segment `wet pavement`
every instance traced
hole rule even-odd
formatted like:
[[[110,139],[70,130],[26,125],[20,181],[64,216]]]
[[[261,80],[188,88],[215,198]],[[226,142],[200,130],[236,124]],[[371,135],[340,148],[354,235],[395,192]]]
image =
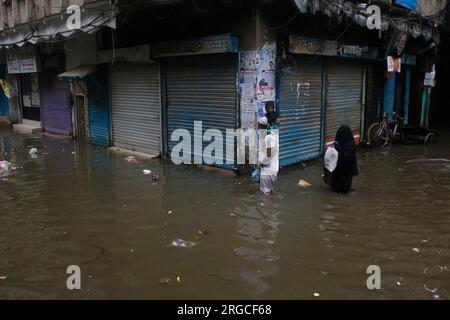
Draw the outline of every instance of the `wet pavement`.
[[[248,177],[236,177],[209,170],[174,165],[166,161],[144,160],[136,164],[125,161],[126,155],[116,154],[65,138],[46,135],[20,135],[4,131],[0,136],[1,159],[9,160],[19,169],[0,176],[0,298],[59,298],[106,299],[110,298],[179,299],[450,299],[450,136],[445,136],[432,146],[413,145],[395,146],[381,150],[359,150],[360,177],[355,180],[356,192],[347,196],[331,193],[321,180],[322,166],[319,160],[283,170],[276,187],[276,196],[264,197]],[[81,290],[69,291],[66,286],[66,267],[79,264],[82,274]],[[382,290],[370,291],[366,286],[368,265],[380,265]],[[32,159],[27,151],[32,145],[39,149],[38,159]],[[142,174],[145,168],[161,176],[158,182],[152,182],[152,176]],[[302,189],[297,185],[300,177],[313,185]]]

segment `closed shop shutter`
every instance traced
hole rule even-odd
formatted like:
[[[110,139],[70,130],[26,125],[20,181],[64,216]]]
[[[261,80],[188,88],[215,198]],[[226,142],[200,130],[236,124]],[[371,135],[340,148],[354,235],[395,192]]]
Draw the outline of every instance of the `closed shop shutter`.
[[[311,59],[296,57],[297,66],[292,72],[280,74],[280,86],[279,107],[281,120],[280,133],[280,166],[284,166],[301,162],[320,156],[322,141],[321,135],[322,113],[322,69],[320,60],[311,61]]]
[[[155,64],[131,64],[129,65],[119,65],[112,68],[111,73],[112,124],[114,146],[152,154],[160,154],[160,148],[161,133],[160,106],[159,65]]]
[[[166,85],[167,89],[167,113],[168,153],[170,157],[172,148],[180,142],[171,140],[172,133],[177,129],[188,129],[194,141],[194,121],[202,121],[203,134],[207,129],[218,129],[222,132],[224,139],[224,164],[226,159],[225,138],[225,129],[236,129],[237,102],[236,95],[236,56],[231,54],[208,55],[174,58],[167,61]],[[192,148],[192,153],[201,156],[202,150]],[[210,142],[203,142],[203,147]],[[197,137],[201,142],[203,137]]]
[[[327,102],[327,141],[333,141],[337,131],[341,125],[347,125],[352,129],[355,139],[359,140],[360,135],[361,109],[362,77],[362,62],[353,60],[339,60],[330,60],[328,64],[328,79]]]
[[[70,104],[70,88],[68,80],[59,80],[57,76],[60,72],[60,70],[55,69],[53,70],[47,70],[39,74],[39,80],[41,104],[41,111],[44,115],[43,120],[43,126],[46,131],[59,134],[70,135],[72,132],[72,114]]]
[[[87,81],[89,124],[89,131],[90,141],[98,146],[107,147],[110,145],[110,115],[108,81],[106,70],[100,70],[88,76]]]

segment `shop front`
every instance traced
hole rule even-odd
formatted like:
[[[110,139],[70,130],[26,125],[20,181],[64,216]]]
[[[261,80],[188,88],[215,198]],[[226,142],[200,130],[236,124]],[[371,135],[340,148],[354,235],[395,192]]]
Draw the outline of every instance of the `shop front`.
[[[161,108],[160,99],[160,72],[158,63],[126,63],[113,66],[111,69],[111,80],[112,130],[113,145],[117,147],[155,155],[159,155],[161,150],[161,121],[160,112]]]
[[[363,66],[361,61],[357,60],[329,59],[327,65],[326,124],[326,143],[334,141],[336,133],[340,126],[345,125],[350,127],[357,143],[360,143],[361,131],[362,91],[363,83]]]
[[[280,128],[280,165],[285,166],[305,161],[319,157],[322,149],[322,94],[323,90],[322,79],[322,59],[318,59],[311,56],[307,56],[293,55],[289,68],[280,71],[279,92],[279,108],[282,120]]]
[[[40,89],[38,73],[40,70],[40,61],[39,56],[33,47],[24,47],[7,53],[7,70],[12,80],[16,81],[18,85],[17,85],[20,110],[20,122],[26,122],[33,123],[37,126],[41,127],[41,119],[42,115],[40,95]]]
[[[225,138],[227,129],[236,129],[238,125],[238,85],[237,80],[238,40],[235,36],[226,35],[224,36],[216,36],[176,43],[165,43],[156,47],[158,57],[163,58],[164,67],[163,71],[164,83],[163,110],[164,116],[165,154],[170,157],[173,149],[180,141],[172,138],[172,134],[179,129],[189,132],[192,138],[192,161],[200,159],[200,163],[211,163],[211,159],[203,157],[203,149],[211,141],[204,141],[203,136],[208,129],[218,129]],[[223,161],[214,165],[233,169],[234,165],[226,164],[227,154],[223,151]],[[201,125],[201,131],[194,130],[194,122]],[[196,137],[198,141],[203,141],[202,145],[193,145]],[[224,146],[227,139],[223,139],[223,150],[234,151]],[[195,52],[189,52],[192,48],[196,48]],[[192,43],[198,43],[194,47]],[[201,134],[200,138],[195,136]]]

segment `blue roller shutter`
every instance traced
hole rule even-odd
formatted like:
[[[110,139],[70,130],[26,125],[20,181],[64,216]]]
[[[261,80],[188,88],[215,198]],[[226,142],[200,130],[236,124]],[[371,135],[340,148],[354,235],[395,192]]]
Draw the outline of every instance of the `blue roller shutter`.
[[[171,136],[175,129],[187,129],[191,134],[194,140],[194,121],[202,121],[203,134],[207,129],[218,129],[222,132],[224,139],[224,159],[222,163],[226,162],[225,129],[236,129],[237,113],[236,56],[232,54],[218,54],[175,58],[167,60],[166,75],[166,80],[168,156],[170,156],[172,149],[179,141],[171,141]],[[192,143],[192,152],[198,156],[202,155],[202,150],[194,148]],[[209,143],[203,143],[203,148]]]
[[[281,72],[280,77],[279,106],[280,114],[282,122],[280,128],[280,166],[286,166],[315,158],[320,156],[322,140],[321,137],[322,101],[322,74],[321,59],[303,58],[295,57],[297,65],[289,72],[285,73]]]

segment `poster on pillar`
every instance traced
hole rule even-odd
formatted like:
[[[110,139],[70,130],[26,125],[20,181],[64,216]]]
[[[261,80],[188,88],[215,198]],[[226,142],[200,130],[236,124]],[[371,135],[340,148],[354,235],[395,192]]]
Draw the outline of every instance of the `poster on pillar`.
[[[248,51],[246,52],[240,52],[240,62],[239,67],[240,71],[239,75],[240,91],[240,106],[241,128],[245,130],[256,128],[256,109],[257,101],[256,94],[257,76],[259,61],[259,56],[257,51]]]
[[[401,57],[389,56],[387,58],[387,66],[388,72],[395,72],[400,73],[401,71]]]
[[[257,82],[258,113],[258,117],[259,117],[265,114],[264,104],[268,101],[275,101],[275,75],[276,53],[276,43],[272,42],[268,42],[260,49],[259,56],[259,62]]]

